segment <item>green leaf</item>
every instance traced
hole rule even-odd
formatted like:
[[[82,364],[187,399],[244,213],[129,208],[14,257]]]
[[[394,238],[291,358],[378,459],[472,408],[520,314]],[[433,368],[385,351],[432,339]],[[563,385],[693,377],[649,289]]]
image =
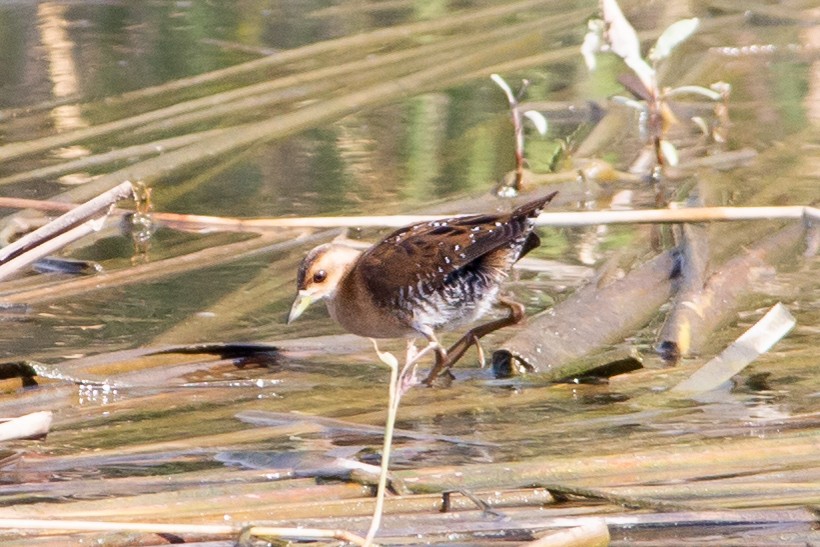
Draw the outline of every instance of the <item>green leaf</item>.
[[[504,92],[506,94],[508,101],[510,105],[515,105],[517,101],[512,90],[505,80],[499,75],[493,72],[490,77]]]
[[[654,96],[658,96],[659,92],[656,80],[656,73],[654,69],[640,57],[624,58],[625,63],[632,69],[639,78],[648,91]]]
[[[605,25],[604,21],[599,19],[592,19],[588,21],[588,31],[585,36],[580,50],[589,71],[594,71],[597,66],[596,54],[602,51],[603,41],[603,37]]]
[[[709,127],[707,123],[703,117],[699,116],[692,116],[691,120],[701,131],[703,134],[708,136],[710,132]]]
[[[679,163],[679,158],[676,147],[670,141],[666,140],[660,140],[660,145],[661,153],[669,166],[675,166]]]
[[[665,93],[665,97],[670,97],[687,94],[700,95],[705,97],[713,101],[720,101],[722,97],[721,93],[701,86],[695,86],[683,86],[671,89]]]
[[[524,112],[523,111],[523,115],[532,122],[536,129],[542,136],[546,134],[548,127],[548,123],[546,119],[540,112],[533,110],[528,110]]]
[[[674,48],[687,39],[696,31],[699,26],[699,18],[692,18],[675,22],[665,29],[650,52],[648,58],[653,62],[657,62],[668,57]]]
[[[618,95],[619,96],[613,96],[610,100],[615,103],[623,105],[634,109],[643,112],[647,111],[647,106],[645,102],[622,96]]]
[[[655,70],[641,57],[640,42],[635,30],[623,14],[616,0],[602,0],[602,7],[604,18],[607,25],[606,36],[610,49],[622,58],[629,68],[633,70],[647,89],[655,96],[659,95],[656,81]]]
[[[613,52],[614,52],[625,60],[635,58],[640,59],[641,55],[640,48],[640,42],[636,33],[632,26],[623,14],[616,0],[602,0],[602,8],[604,19],[608,26],[607,31],[607,38]]]

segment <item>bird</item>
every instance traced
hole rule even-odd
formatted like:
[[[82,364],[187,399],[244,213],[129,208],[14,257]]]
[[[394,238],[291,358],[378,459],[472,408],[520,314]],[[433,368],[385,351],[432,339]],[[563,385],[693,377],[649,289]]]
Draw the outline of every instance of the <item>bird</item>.
[[[500,288],[515,262],[541,243],[534,230],[534,220],[558,192],[553,193],[521,205],[509,213],[467,215],[417,223],[396,230],[379,242],[363,251],[341,243],[326,243],[310,250],[300,263],[296,277],[297,293],[287,319],[288,324],[292,323],[314,302],[324,300],[331,318],[350,333],[375,339],[424,337],[429,343],[435,345],[436,363],[424,381],[429,385],[443,372],[448,370],[481,337],[500,328],[523,321],[525,308],[519,303],[499,297]],[[453,330],[474,323],[497,302],[510,308],[509,316],[471,329],[447,351],[438,342],[436,332]]]

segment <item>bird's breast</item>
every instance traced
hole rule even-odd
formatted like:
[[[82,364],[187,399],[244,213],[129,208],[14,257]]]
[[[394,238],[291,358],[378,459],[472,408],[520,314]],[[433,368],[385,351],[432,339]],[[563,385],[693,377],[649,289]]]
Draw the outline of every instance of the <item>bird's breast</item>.
[[[348,276],[340,285],[335,295],[326,301],[329,314],[341,326],[350,333],[371,338],[400,338],[416,336],[418,334],[413,328],[405,310],[382,305],[373,295],[368,293],[364,284],[352,276]]]

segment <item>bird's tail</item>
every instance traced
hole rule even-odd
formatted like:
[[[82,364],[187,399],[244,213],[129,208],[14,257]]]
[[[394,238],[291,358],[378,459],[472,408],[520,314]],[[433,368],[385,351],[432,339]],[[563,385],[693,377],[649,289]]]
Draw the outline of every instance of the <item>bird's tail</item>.
[[[513,211],[511,215],[514,218],[526,217],[533,218],[537,217],[541,213],[544,208],[559,192],[555,191],[545,196],[522,205]]]

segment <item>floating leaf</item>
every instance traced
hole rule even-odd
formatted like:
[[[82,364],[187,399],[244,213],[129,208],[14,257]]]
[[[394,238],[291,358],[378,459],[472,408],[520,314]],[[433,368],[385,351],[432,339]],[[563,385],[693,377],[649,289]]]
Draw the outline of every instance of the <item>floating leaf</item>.
[[[687,39],[696,31],[699,26],[699,18],[692,18],[675,22],[665,29],[649,53],[648,57],[652,62],[657,62],[668,57],[674,48]]]
[[[546,119],[540,112],[533,110],[528,110],[522,113],[527,118],[532,122],[536,129],[542,136],[546,134],[548,126],[548,123]]]

